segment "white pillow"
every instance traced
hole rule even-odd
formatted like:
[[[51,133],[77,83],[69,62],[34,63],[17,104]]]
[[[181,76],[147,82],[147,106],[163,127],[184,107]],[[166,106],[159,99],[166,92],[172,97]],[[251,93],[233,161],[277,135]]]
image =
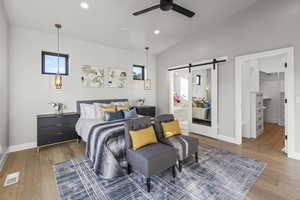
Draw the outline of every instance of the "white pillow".
[[[95,112],[96,119],[106,120],[105,119],[105,113],[99,108],[102,107],[110,107],[111,105],[111,104],[95,103],[94,102]]]
[[[118,106],[127,106],[128,105],[129,107],[129,103],[127,102],[114,102],[111,104]]]
[[[86,119],[96,119],[96,110],[94,105],[92,104],[80,104],[81,116],[81,118]]]

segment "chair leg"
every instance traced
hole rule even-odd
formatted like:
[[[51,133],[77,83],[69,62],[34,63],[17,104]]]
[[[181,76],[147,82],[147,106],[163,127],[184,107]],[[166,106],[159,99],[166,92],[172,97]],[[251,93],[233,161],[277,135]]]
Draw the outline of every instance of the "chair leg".
[[[197,164],[198,162],[198,152],[196,152],[195,155],[195,160]]]
[[[132,170],[131,166],[132,165],[128,164],[127,169],[127,173],[130,174],[131,174]]]
[[[179,160],[178,162],[179,168],[179,172],[182,172],[182,161]]]
[[[176,178],[176,166],[175,164],[172,168],[172,172],[173,178]]]
[[[151,186],[151,180],[149,176],[147,179],[147,192],[150,192]]]

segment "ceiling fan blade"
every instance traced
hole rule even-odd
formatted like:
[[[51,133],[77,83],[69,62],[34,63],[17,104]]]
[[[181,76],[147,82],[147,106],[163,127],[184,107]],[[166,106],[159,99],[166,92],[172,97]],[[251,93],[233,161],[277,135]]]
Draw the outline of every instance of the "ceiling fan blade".
[[[195,13],[180,6],[174,3],[173,2],[173,7],[172,9],[177,12],[191,18],[192,17],[196,14]]]
[[[156,9],[160,8],[160,5],[157,5],[150,7],[146,9],[133,13],[134,16],[137,16],[151,11]]]

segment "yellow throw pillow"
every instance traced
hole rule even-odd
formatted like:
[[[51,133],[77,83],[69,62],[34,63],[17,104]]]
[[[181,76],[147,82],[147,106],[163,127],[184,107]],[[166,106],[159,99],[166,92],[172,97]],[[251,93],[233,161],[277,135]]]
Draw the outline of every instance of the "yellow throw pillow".
[[[180,128],[178,120],[174,120],[176,121],[168,122],[163,122],[161,123],[163,130],[165,138],[168,138],[176,135],[180,135],[181,133],[181,128]]]
[[[125,106],[117,106],[117,111],[119,111],[123,110],[128,111],[129,110],[129,106],[127,105],[123,105]]]
[[[131,137],[133,149],[136,150],[140,148],[149,144],[154,144],[158,142],[156,136],[153,126],[151,126],[151,127],[143,129],[136,131],[129,131]]]
[[[116,112],[117,110],[116,111],[116,106],[115,105],[111,105],[113,106],[105,107],[101,106],[100,108],[102,111],[103,112]]]

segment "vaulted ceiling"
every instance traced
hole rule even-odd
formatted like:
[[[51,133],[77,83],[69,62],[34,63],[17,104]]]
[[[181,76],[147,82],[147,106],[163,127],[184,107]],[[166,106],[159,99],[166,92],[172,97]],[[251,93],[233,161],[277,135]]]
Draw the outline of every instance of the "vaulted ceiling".
[[[128,49],[142,49],[146,46],[150,46],[153,54],[157,54],[163,51],[192,34],[199,32],[209,26],[216,25],[225,20],[229,20],[234,15],[246,9],[255,3],[258,0],[175,0],[176,3],[197,13],[192,19],[171,11],[165,13],[159,9],[143,15],[135,17],[132,13],[159,3],[159,0],[86,0],[89,5],[89,9],[85,10],[80,7],[81,0],[3,0],[8,14],[10,24],[27,28],[35,29],[40,31],[53,32],[53,24],[60,23],[64,25],[63,32],[64,35],[78,38],[84,40],[98,42],[110,46]],[[152,33],[157,29],[162,33],[158,35]]]

